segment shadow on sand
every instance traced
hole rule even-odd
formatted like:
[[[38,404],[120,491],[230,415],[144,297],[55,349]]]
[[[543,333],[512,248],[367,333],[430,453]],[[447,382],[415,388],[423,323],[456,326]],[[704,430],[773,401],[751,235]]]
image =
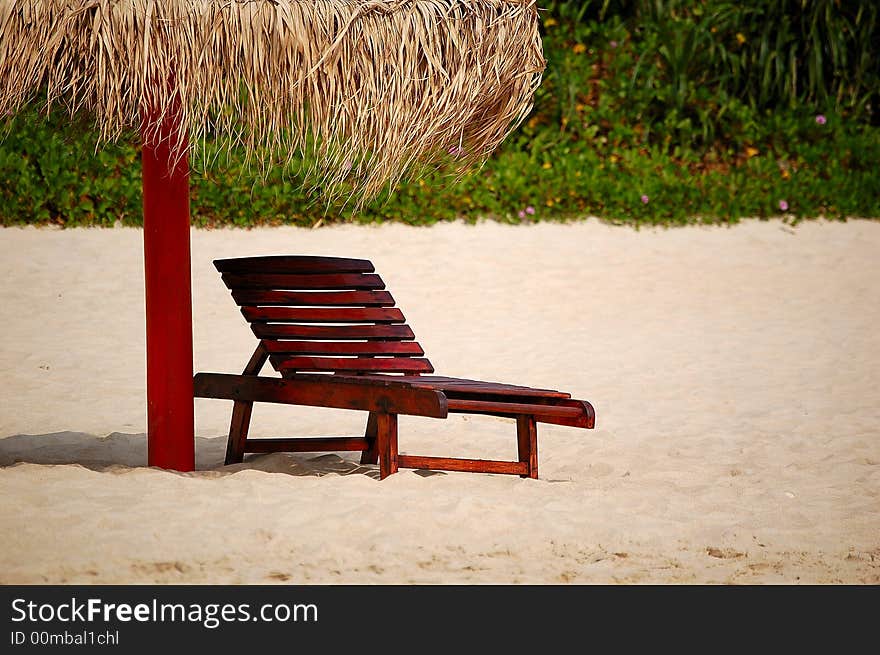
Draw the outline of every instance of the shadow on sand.
[[[95,471],[117,470],[121,468],[146,467],[146,434],[112,433],[104,437],[85,433],[65,431],[39,435],[16,435],[0,439],[0,468],[22,463],[49,465],[77,464]],[[196,471],[229,474],[244,470],[254,470],[298,476],[350,475],[359,474],[379,479],[378,467],[358,464],[359,453],[330,453],[320,454],[298,453],[275,453],[264,455],[248,455],[243,463],[227,466],[223,464],[226,445],[226,437],[196,439]]]

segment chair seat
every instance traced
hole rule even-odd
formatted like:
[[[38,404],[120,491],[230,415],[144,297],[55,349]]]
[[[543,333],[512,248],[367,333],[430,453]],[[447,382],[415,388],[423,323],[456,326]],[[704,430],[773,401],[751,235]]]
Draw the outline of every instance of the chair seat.
[[[572,399],[570,394],[554,390],[542,389],[510,384],[440,376],[419,376],[409,375],[399,376],[378,374],[353,376],[336,374],[331,379],[343,381],[369,380],[418,389],[442,392],[447,398],[448,412],[455,413],[480,414],[506,417],[531,416],[540,422],[586,428],[593,428],[595,417],[591,404]],[[296,374],[285,377],[289,379],[304,379],[313,380],[328,377],[311,374]]]
[[[339,375],[335,377],[353,377],[404,382],[414,387],[431,389],[444,392],[451,397],[459,395],[479,395],[506,396],[571,399],[571,394],[555,390],[543,389],[510,384],[442,376],[398,376],[380,375],[346,376]]]

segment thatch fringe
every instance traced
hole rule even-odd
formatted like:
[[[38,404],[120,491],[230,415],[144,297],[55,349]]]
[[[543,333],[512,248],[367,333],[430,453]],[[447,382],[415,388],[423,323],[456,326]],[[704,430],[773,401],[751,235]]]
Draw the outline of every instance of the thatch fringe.
[[[204,137],[216,137],[229,147],[240,147],[266,165],[269,152],[316,161],[314,173],[325,194],[344,191],[370,198],[389,183],[395,184],[416,164],[454,155],[465,165],[483,160],[527,114],[544,65],[534,0],[0,0],[0,115],[13,113],[45,92],[48,108],[60,103],[70,113],[93,113],[103,141],[116,139],[134,127],[150,142],[157,139],[160,118],[179,105],[182,130],[195,145]]]

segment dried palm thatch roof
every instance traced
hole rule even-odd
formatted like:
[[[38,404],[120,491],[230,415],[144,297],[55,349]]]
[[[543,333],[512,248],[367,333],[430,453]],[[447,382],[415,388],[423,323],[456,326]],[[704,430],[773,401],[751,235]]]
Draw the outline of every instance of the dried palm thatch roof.
[[[60,105],[73,114],[85,111],[94,115],[102,139],[111,140],[137,128],[148,142],[157,139],[160,116],[180,103],[182,132],[196,145],[204,137],[215,137],[266,164],[268,153],[283,153],[291,159],[306,157],[317,162],[312,172],[326,192],[343,189],[368,198],[389,183],[395,184],[417,163],[435,161],[453,151],[466,165],[485,158],[527,114],[544,66],[535,0],[0,0],[0,115],[14,112],[42,96],[48,108]]]

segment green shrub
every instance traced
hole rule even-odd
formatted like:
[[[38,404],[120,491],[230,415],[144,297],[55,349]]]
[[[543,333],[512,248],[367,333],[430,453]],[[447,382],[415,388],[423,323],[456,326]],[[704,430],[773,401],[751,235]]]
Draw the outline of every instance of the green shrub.
[[[31,111],[0,125],[0,162],[0,221],[5,225],[16,223],[39,223],[111,225],[118,220],[128,224],[141,222],[141,205],[138,149],[126,144],[105,146],[96,150],[96,134],[83,125],[71,125],[68,118],[57,115],[48,120]]]
[[[316,224],[338,221],[400,221],[419,225],[457,218],[509,221],[563,220],[593,214],[615,222],[670,224],[735,221],[742,217],[779,215],[782,200],[789,216],[880,216],[880,141],[877,8],[871,1],[795,0],[760,1],[604,0],[577,2],[550,1],[544,19],[547,70],[531,116],[484,167],[455,182],[451,171],[439,170],[382,196],[355,215],[344,205],[326,206],[304,194],[295,171],[275,169],[266,180],[257,180],[236,157],[202,171],[203,163],[195,160],[192,181],[193,222],[198,225]],[[0,222],[84,225],[140,224],[141,218],[140,167],[134,140],[95,151],[96,134],[57,115],[47,121],[34,112],[6,119],[0,150]]]

